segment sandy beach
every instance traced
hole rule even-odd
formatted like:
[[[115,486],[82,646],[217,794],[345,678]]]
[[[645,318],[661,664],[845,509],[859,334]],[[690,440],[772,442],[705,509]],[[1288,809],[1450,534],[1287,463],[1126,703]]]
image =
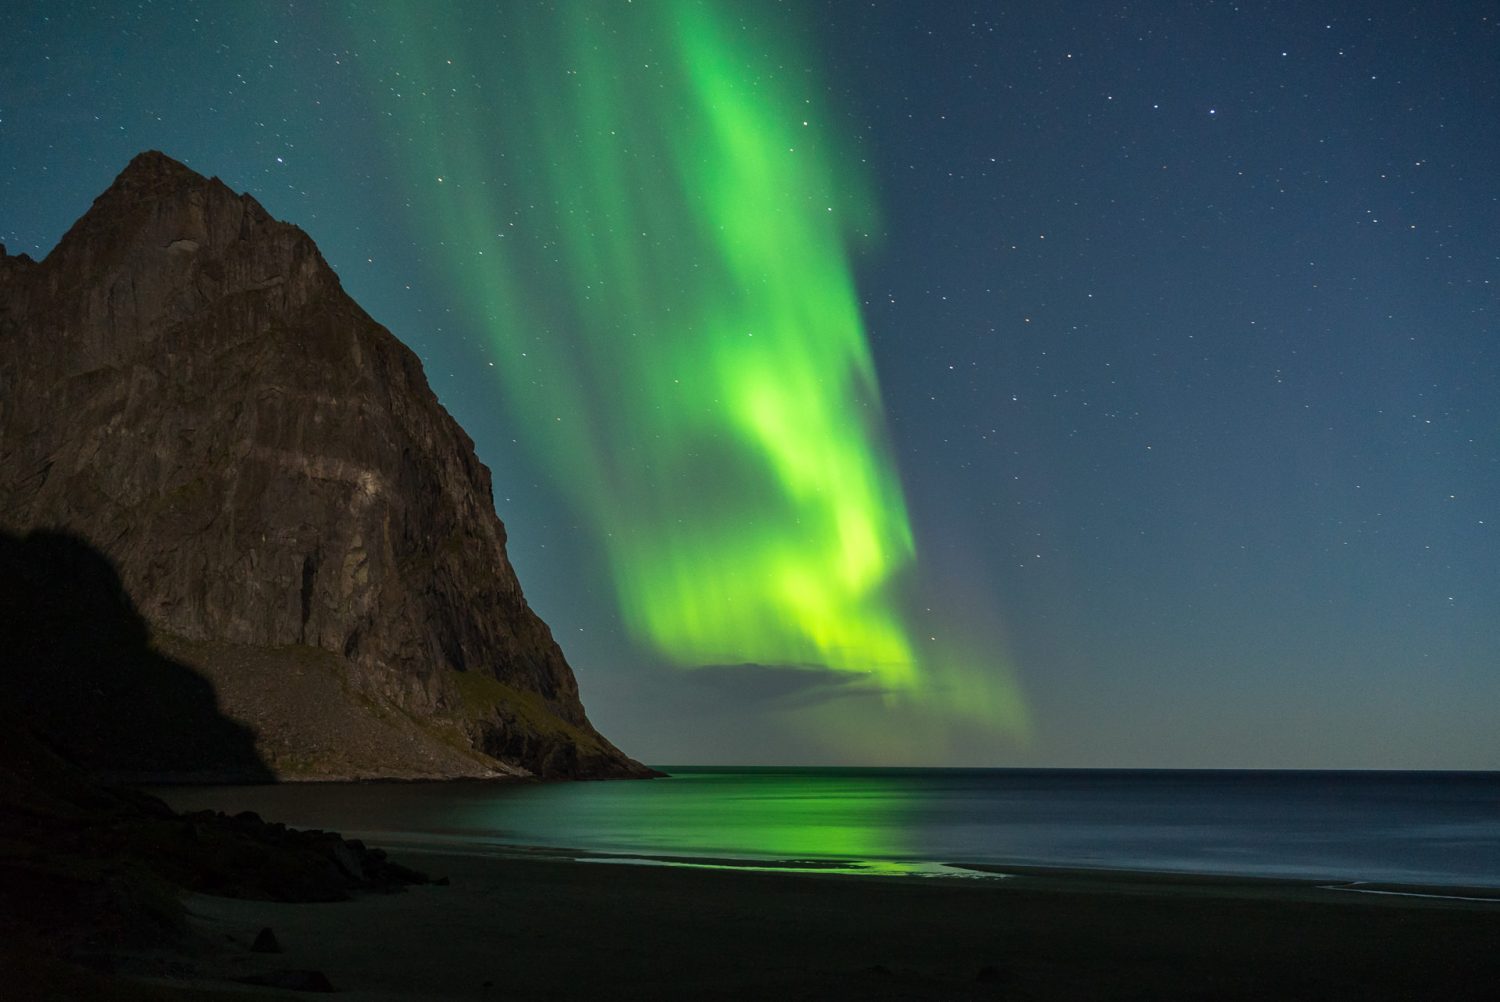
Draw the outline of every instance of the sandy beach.
[[[1118,998],[1321,999],[1489,998],[1500,973],[1500,902],[1342,891],[1299,882],[1040,871],[1004,878],[932,879],[761,872],[410,853],[406,860],[452,882],[332,904],[281,904],[198,896],[186,899],[194,927],[224,948],[199,960],[200,968],[231,977],[283,969],[317,969],[350,1000],[637,998],[951,998],[1110,999]],[[285,952],[268,956],[245,949],[260,929],[271,927]]]

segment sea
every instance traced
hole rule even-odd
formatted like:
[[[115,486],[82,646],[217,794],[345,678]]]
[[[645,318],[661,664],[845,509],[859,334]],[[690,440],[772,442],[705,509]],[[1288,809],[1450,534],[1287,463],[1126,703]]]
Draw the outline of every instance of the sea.
[[[1276,878],[1445,889],[1500,889],[1500,772],[1416,772],[1081,770],[668,767],[660,780],[545,784],[480,782],[291,784],[268,786],[172,787],[153,791],[179,810],[255,811],[267,820],[334,831],[389,849],[507,855],[543,854],[604,863],[720,867],[986,879],[1010,866]]]

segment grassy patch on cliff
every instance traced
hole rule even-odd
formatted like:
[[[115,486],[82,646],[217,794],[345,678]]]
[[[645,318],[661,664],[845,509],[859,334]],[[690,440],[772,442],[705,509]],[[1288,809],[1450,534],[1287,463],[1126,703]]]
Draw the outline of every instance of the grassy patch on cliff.
[[[464,705],[464,713],[472,719],[488,716],[500,707],[537,735],[564,735],[584,754],[604,754],[604,750],[596,736],[556,716],[540,694],[514,688],[490,676],[473,671],[453,672],[453,678]]]

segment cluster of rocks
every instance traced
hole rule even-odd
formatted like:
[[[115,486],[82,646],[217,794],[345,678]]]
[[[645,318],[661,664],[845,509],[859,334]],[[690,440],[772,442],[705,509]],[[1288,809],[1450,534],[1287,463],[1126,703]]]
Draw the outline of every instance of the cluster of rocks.
[[[390,860],[383,851],[329,831],[301,830],[263,820],[252,812],[230,815],[209,811],[180,815],[161,800],[137,790],[106,785],[38,739],[5,701],[0,699],[0,942],[0,968],[43,965],[65,965],[66,970],[117,971],[120,958],[142,950],[170,949],[195,942],[182,901],[183,892],[287,902],[339,901],[360,893],[397,891],[409,885],[433,882],[426,875]]]
[[[433,881],[427,875],[390,860],[384,850],[369,847],[359,839],[344,839],[339,833],[314,829],[297,829],[278,822],[268,822],[250,810],[233,815],[204,810],[177,816],[188,838],[210,851],[200,858],[200,869],[186,876],[193,878],[192,889],[225,896],[263,898],[290,901],[322,901],[347,899],[351,891],[389,891],[413,884],[447,883],[446,877]],[[236,856],[237,866],[231,869],[213,865],[223,852]]]

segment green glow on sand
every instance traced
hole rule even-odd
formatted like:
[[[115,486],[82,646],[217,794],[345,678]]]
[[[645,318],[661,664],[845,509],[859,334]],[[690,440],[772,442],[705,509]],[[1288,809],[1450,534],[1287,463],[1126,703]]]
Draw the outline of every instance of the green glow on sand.
[[[413,194],[413,220],[444,249],[441,265],[465,311],[485,325],[512,423],[545,460],[604,548],[624,622],[638,640],[679,666],[740,663],[815,665],[860,674],[883,693],[920,693],[928,679],[896,590],[916,556],[901,485],[886,440],[880,395],[851,272],[851,251],[866,241],[875,213],[852,146],[823,106],[824,88],[796,43],[804,31],[770,6],[660,2],[505,6],[491,17],[434,22],[423,5],[382,4],[377,44],[400,73],[381,79],[382,107],[405,137],[395,165]]]

